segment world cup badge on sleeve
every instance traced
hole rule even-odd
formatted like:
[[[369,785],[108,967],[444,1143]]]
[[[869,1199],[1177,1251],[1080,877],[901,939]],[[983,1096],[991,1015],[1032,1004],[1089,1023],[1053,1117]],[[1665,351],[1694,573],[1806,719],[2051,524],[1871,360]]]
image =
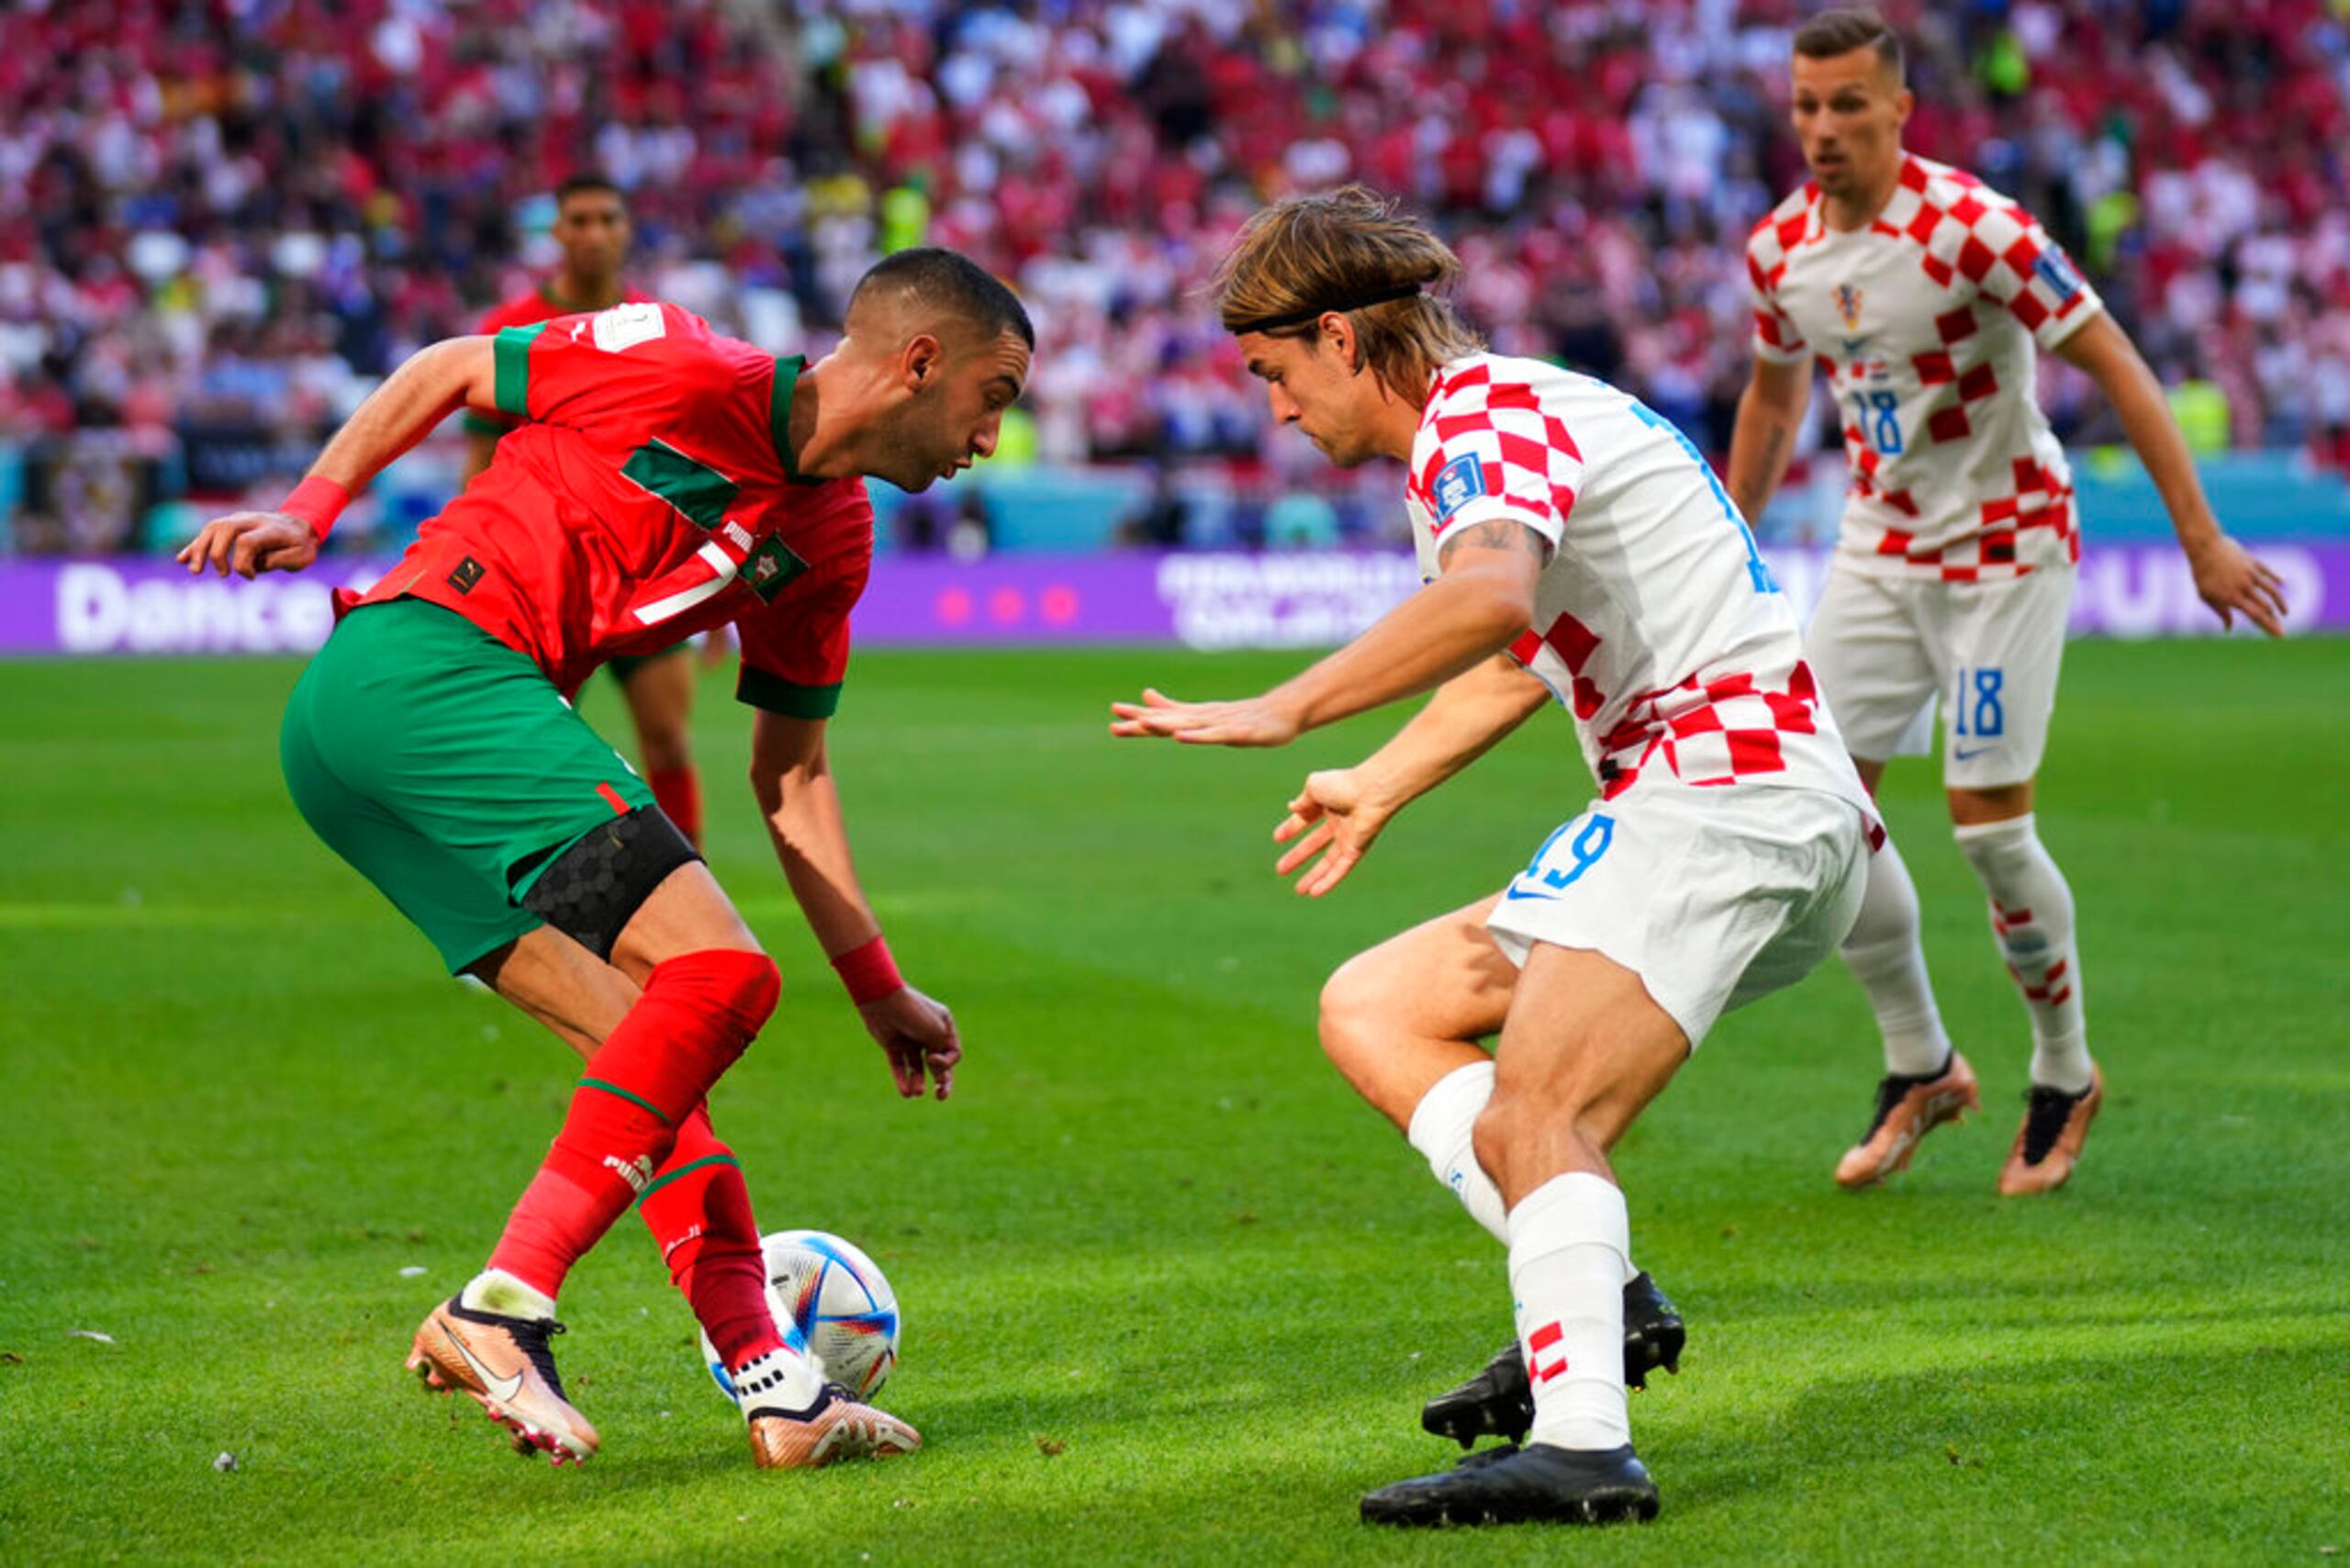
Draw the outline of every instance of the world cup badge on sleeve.
[[[1431,487],[1438,532],[1472,499],[1488,493],[1482,464],[1474,454],[1463,454],[1448,463],[1437,475]]]

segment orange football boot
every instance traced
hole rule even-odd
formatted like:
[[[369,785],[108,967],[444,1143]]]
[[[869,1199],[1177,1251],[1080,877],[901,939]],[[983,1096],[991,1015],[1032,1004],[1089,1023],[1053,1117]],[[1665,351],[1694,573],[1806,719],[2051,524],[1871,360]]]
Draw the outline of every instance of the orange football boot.
[[[1847,1190],[1858,1190],[1876,1183],[1908,1166],[1922,1137],[1940,1124],[1963,1122],[1964,1111],[1981,1109],[1977,1081],[1966,1059],[1953,1048],[1943,1070],[1932,1076],[1887,1075],[1879,1081],[1875,1114],[1864,1137],[1843,1155],[1835,1172],[1835,1181]]]
[[[2102,1105],[2102,1071],[2093,1067],[2091,1086],[2076,1095],[2041,1084],[2033,1086],[2027,1096],[2027,1114],[1998,1179],[1998,1190],[2002,1196],[2030,1195],[2052,1191],[2067,1182],[2080,1156],[2089,1126]]]
[[[878,1408],[856,1402],[848,1389],[840,1383],[825,1383],[815,1404],[801,1411],[786,1411],[770,1405],[745,1409],[755,1466],[762,1470],[822,1467],[840,1461],[864,1458],[881,1459],[913,1451],[921,1446],[921,1435],[908,1424]]]
[[[468,1309],[453,1297],[430,1314],[417,1332],[406,1364],[431,1392],[465,1394],[513,1435],[512,1447],[526,1457],[542,1452],[555,1465],[585,1462],[601,1444],[595,1428],[565,1398],[554,1361],[548,1338],[566,1330],[555,1320],[509,1316]]]

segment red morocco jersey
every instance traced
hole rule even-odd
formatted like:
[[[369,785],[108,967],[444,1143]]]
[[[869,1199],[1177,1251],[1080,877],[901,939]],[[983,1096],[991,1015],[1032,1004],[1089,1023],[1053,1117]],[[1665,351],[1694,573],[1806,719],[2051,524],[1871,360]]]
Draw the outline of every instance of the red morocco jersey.
[[[2100,311],[2100,299],[2032,217],[1962,170],[1908,155],[1892,198],[1867,229],[1844,233],[1828,228],[1818,185],[1807,183],[1754,229],[1747,246],[1759,358],[1785,364],[1814,355],[1836,396],[1852,476],[1839,543],[1839,566],[1870,575],[1958,581],[1998,580],[2078,560],[2078,539],[2069,467],[2034,398],[2036,348],[2054,349]]]
[[[494,335],[506,328],[535,325],[563,316],[585,313],[577,307],[565,302],[554,294],[550,284],[543,284],[538,287],[495,307],[486,313],[475,330],[481,335]],[[632,289],[623,292],[621,304],[653,303],[650,297]]]
[[[1607,384],[1537,361],[1476,353],[1441,367],[1414,443],[1406,497],[1423,574],[1434,578],[1443,539],[1462,528],[1502,518],[1539,532],[1552,551],[1539,580],[1535,626],[1508,650],[1572,712],[1583,753],[1607,800],[1645,780],[1662,787],[1754,785],[1811,788],[1851,801],[1874,823],[1874,814],[1802,655],[1797,622],[1720,484],[1687,437],[1631,396]]]
[[[493,336],[509,327],[528,327],[562,316],[582,313],[579,308],[564,301],[554,291],[551,283],[542,283],[537,288],[499,304],[487,310],[474,330],[476,334]],[[495,440],[514,425],[511,420],[468,410],[462,420],[467,430]],[[620,302],[631,304],[651,303],[651,297],[631,289],[624,292]]]
[[[777,358],[712,330],[677,305],[639,303],[501,331],[494,341],[498,409],[525,421],[501,439],[494,462],[422,531],[403,559],[355,603],[414,597],[444,605],[533,660],[566,695],[611,656],[658,653],[691,634],[733,622],[743,647],[738,696],[753,705],[798,717],[827,717],[835,707],[849,645],[848,615],[868,579],[874,516],[861,478],[805,482],[795,475],[786,442],[791,398],[802,361]]]

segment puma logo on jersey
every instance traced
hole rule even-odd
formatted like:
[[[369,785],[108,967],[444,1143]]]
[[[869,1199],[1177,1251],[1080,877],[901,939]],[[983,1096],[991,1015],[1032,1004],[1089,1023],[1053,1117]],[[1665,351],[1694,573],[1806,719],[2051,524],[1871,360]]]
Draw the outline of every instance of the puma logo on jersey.
[[[639,1156],[634,1161],[624,1161],[614,1156],[606,1156],[601,1163],[615,1170],[641,1196],[654,1175],[654,1162],[649,1156]]]

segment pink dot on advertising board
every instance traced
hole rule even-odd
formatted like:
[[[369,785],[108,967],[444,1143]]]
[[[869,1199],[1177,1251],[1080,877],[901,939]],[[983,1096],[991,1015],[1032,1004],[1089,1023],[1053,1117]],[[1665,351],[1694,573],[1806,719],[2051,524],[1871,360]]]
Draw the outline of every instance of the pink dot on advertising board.
[[[1019,621],[1025,612],[1025,596],[1018,589],[1007,587],[996,589],[990,597],[989,607],[990,617],[999,623],[1009,624]]]
[[[1045,588],[1040,597],[1039,613],[1045,622],[1053,625],[1066,625],[1077,618],[1080,606],[1080,597],[1075,590],[1064,584],[1053,584]]]
[[[961,625],[968,621],[972,612],[972,599],[968,590],[960,588],[948,588],[939,594],[934,604],[935,612],[939,621],[949,625]]]

